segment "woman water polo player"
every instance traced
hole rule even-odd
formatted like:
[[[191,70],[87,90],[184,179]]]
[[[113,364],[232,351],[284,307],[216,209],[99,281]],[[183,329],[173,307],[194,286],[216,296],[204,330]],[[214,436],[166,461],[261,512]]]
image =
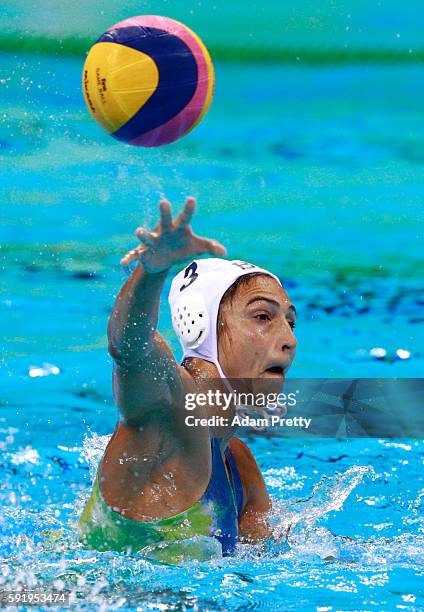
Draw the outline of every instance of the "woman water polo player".
[[[233,554],[238,537],[252,543],[270,535],[267,519],[271,504],[260,470],[246,444],[234,436],[236,426],[190,427],[186,424],[185,396],[199,392],[206,380],[230,378],[261,379],[282,382],[295,354],[296,342],[293,332],[296,311],[277,277],[270,272],[247,262],[231,261],[215,257],[225,255],[225,248],[217,242],[193,234],[190,224],[195,208],[195,199],[188,198],[180,215],[173,221],[169,201],[160,201],[160,222],[152,232],[139,227],[135,233],[142,244],[128,253],[120,262],[125,265],[138,259],[138,264],[118,295],[108,326],[109,351],[114,360],[113,390],[120,417],[99,466],[92,494],[79,521],[81,541],[92,548],[133,552],[164,549],[204,535],[220,543],[223,556]],[[172,266],[206,253],[214,256],[193,261],[173,278],[169,296],[173,325],[183,347],[183,361],[179,366],[168,345],[156,329],[162,287]],[[208,417],[211,409],[206,406],[196,406],[195,417]]]

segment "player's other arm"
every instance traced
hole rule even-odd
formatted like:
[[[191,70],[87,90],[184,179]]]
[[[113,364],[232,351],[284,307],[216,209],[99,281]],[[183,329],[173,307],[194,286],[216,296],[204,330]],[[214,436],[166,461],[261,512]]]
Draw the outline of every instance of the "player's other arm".
[[[233,438],[230,442],[231,449],[234,454],[242,483],[244,496],[244,506],[239,521],[239,534],[242,540],[253,543],[269,537],[272,533],[268,523],[268,516],[272,506],[266,486],[259,468],[249,448],[244,442],[237,438]]]

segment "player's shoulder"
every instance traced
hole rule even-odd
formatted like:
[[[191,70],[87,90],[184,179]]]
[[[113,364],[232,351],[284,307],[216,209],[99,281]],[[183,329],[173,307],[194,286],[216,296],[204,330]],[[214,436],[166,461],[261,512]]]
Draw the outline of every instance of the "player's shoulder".
[[[197,387],[196,382],[191,372],[188,371],[185,367],[181,365],[177,365],[177,370],[183,389],[185,394],[190,393],[194,393],[198,391]]]
[[[268,508],[269,504],[269,498],[261,472],[251,451],[246,443],[238,438],[233,438],[228,442],[235,459],[244,491],[245,506],[254,504]]]
[[[252,464],[256,465],[256,462],[252,453],[248,446],[245,442],[238,438],[234,437],[228,443],[238,463],[247,464]]]

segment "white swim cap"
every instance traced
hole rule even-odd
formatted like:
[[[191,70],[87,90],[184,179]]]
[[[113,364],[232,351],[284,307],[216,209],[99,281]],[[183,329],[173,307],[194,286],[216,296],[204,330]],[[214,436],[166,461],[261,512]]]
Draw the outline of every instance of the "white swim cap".
[[[225,379],[225,375],[218,361],[218,349],[216,325],[219,307],[222,298],[227,289],[241,276],[252,273],[263,273],[272,277],[282,286],[277,276],[266,270],[248,262],[237,260],[231,261],[219,258],[207,258],[193,261],[175,276],[172,282],[169,297],[173,327],[180,341],[183,351],[183,358],[190,357],[198,357],[211,362],[215,364],[221,377]]]

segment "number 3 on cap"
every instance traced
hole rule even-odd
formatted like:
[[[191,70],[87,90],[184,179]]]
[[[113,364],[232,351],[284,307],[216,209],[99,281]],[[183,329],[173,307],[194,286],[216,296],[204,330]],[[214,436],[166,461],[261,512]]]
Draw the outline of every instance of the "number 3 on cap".
[[[193,262],[185,269],[184,274],[184,278],[188,278],[189,280],[190,281],[184,284],[180,287],[180,291],[182,291],[191,285],[198,277],[198,273],[196,272],[197,268],[197,262]]]

